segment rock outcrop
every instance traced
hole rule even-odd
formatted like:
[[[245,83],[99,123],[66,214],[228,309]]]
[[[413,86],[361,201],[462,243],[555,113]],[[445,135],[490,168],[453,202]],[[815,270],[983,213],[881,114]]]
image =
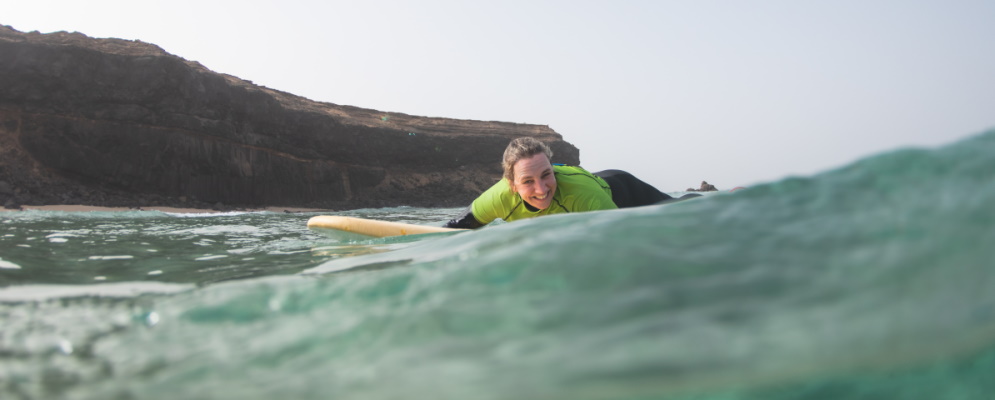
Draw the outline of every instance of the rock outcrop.
[[[289,206],[333,208],[355,208],[403,205],[440,207],[465,205],[500,177],[500,158],[506,143],[518,136],[534,136],[550,144],[557,162],[579,165],[579,151],[547,126],[420,117],[313,101],[209,70],[199,64],[167,53],[154,44],[116,39],[94,39],[79,33],[23,33],[0,25],[0,205],[75,203],[114,206],[167,205]]]
[[[699,187],[700,188],[694,189],[696,188],[690,188],[686,189],[686,191],[691,192],[703,192],[718,191],[718,189],[713,185],[706,182],[708,181],[702,181]]]

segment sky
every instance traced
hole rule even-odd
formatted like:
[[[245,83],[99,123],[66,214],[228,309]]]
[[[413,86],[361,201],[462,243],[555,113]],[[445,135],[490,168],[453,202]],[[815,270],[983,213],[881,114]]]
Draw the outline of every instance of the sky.
[[[213,70],[318,101],[421,116],[548,125],[580,149],[581,165],[590,170],[623,169],[667,192],[698,186],[703,179],[722,190],[820,173],[881,152],[910,147],[938,147],[995,128],[995,0],[817,0],[499,1],[443,0],[217,1],[0,0],[0,23],[23,32],[81,32],[91,37],[142,40]]]

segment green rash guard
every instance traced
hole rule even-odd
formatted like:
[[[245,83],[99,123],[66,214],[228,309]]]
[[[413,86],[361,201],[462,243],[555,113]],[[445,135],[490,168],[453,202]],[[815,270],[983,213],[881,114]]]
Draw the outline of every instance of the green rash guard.
[[[532,211],[518,194],[511,189],[507,180],[502,179],[474,200],[471,206],[472,215],[479,223],[487,225],[497,219],[511,221],[545,215],[563,213],[613,209],[618,207],[613,203],[610,186],[602,179],[579,167],[571,166],[554,165],[553,169],[557,187],[550,206],[543,210]]]

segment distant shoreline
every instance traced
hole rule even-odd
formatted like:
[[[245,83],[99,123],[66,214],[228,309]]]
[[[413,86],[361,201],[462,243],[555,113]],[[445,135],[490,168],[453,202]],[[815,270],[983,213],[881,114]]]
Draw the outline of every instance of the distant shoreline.
[[[0,213],[5,212],[30,211],[30,210],[47,211],[82,212],[108,212],[131,211],[156,211],[174,213],[214,213],[237,212],[241,211],[246,212],[255,212],[262,211],[295,213],[302,212],[332,212],[333,210],[309,208],[289,207],[270,207],[243,209],[221,210],[194,208],[167,207],[163,206],[133,207],[111,207],[80,205],[22,205],[20,209],[8,209],[0,207]]]

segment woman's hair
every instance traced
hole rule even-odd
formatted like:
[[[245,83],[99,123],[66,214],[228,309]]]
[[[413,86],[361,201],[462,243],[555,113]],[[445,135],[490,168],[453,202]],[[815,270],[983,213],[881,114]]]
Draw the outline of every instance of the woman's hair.
[[[514,165],[520,160],[532,157],[540,153],[544,153],[551,161],[553,153],[550,148],[544,143],[532,137],[520,137],[511,141],[504,152],[502,163],[505,178],[513,182],[514,170]]]

